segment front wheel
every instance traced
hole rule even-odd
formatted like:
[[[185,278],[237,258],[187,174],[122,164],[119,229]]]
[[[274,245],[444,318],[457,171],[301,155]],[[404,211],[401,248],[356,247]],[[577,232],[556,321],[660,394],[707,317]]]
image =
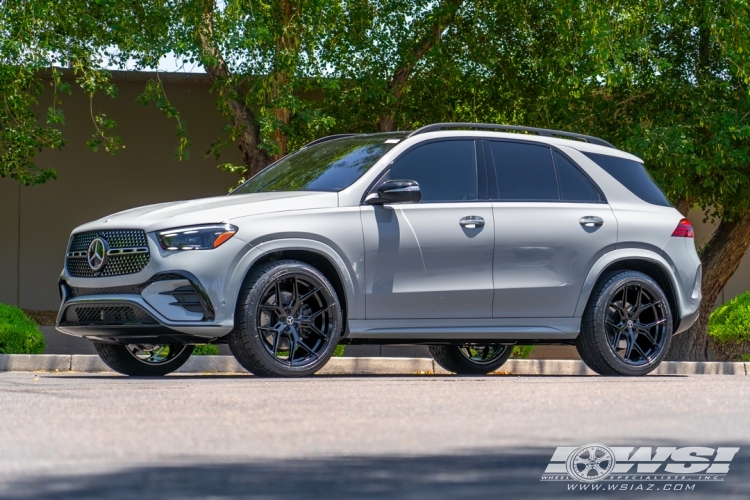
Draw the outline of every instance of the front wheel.
[[[513,349],[513,345],[488,344],[490,345],[468,345],[464,346],[442,345],[435,345],[429,346],[429,350],[435,362],[448,371],[458,374],[466,374],[481,375],[490,373],[501,367],[511,355]]]
[[[122,374],[132,376],[163,376],[173,372],[182,366],[188,360],[195,346],[190,345],[170,344],[161,345],[151,344],[136,344],[124,345],[95,342],[94,346],[102,361],[112,369]]]
[[[249,371],[257,376],[280,377],[292,377],[312,375],[326,364],[334,352],[342,332],[342,309],[334,288],[325,276],[314,267],[299,261],[276,261],[263,264],[254,270],[241,291],[236,312],[235,328],[229,337],[229,347],[238,362]]]
[[[641,376],[653,371],[666,356],[672,336],[673,320],[667,297],[657,283],[647,275],[634,271],[622,271],[606,276],[593,291],[582,320],[582,329],[576,340],[576,347],[582,359],[590,369],[602,375]]]

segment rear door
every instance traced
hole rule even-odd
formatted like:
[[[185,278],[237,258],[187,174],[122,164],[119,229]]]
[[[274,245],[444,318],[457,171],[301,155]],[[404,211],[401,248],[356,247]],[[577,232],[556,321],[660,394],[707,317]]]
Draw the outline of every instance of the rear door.
[[[617,243],[617,222],[602,193],[573,161],[557,150],[544,145],[518,141],[484,141],[484,149],[490,173],[490,185],[495,227],[495,248],[493,269],[494,285],[493,317],[573,317],[581,288],[590,268],[600,255]]]

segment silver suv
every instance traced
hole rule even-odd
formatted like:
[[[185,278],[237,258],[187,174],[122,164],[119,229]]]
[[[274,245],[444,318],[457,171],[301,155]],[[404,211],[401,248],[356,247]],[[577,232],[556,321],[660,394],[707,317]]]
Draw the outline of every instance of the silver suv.
[[[515,344],[575,344],[585,364],[602,375],[643,375],[653,370],[665,357],[672,335],[688,329],[696,319],[701,298],[701,272],[690,223],[670,205],[637,158],[596,137],[551,130],[486,124],[434,124],[412,132],[336,135],[317,140],[276,162],[226,196],[153,205],[118,213],[79,227],[71,235],[60,285],[62,300],[57,330],[92,340],[104,362],[119,373],[140,376],[165,375],[183,365],[197,344],[227,343],[240,364],[257,376],[299,376],[313,374],[328,362],[337,344],[427,344],[436,362],[453,373],[482,374],[497,370],[508,358]]]

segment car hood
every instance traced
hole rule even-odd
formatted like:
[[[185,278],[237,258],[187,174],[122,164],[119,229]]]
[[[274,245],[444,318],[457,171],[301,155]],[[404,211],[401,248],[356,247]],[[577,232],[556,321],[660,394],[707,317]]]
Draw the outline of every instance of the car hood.
[[[146,206],[123,211],[80,226],[72,232],[76,233],[85,231],[119,229],[142,229],[147,232],[189,225],[226,222],[236,218],[266,213],[323,208],[330,208],[338,206],[338,194],[329,192],[271,192],[206,198],[186,201],[179,201]]]

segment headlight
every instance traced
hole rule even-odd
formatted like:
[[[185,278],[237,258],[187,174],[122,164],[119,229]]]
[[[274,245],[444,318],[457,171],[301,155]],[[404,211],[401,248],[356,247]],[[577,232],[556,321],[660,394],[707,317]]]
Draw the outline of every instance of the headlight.
[[[157,232],[157,237],[162,249],[171,251],[184,250],[204,250],[217,248],[232,237],[237,232],[238,228],[232,225],[226,224],[219,224],[215,225],[209,225],[179,228]]]

